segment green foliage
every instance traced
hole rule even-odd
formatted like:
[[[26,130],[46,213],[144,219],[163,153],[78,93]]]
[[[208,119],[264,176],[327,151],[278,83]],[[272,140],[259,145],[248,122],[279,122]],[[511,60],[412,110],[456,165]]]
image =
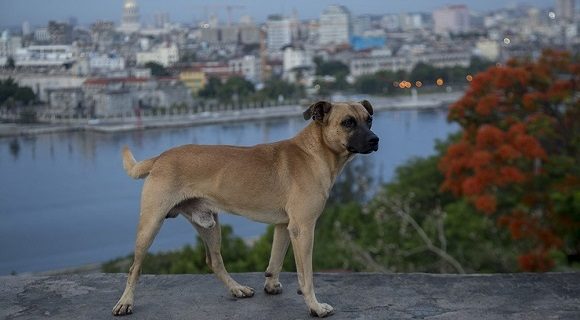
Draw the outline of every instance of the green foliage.
[[[145,67],[150,69],[152,75],[157,77],[168,76],[171,74],[166,70],[164,66],[158,63],[152,61],[150,62],[145,63]]]
[[[224,84],[219,79],[214,77],[210,78],[203,89],[198,93],[200,97],[217,99],[223,102],[229,102],[247,99],[253,95],[255,91],[253,83],[239,76],[229,78]]]
[[[442,78],[446,83],[457,84],[467,84],[466,76],[469,74],[473,75],[488,68],[493,63],[476,57],[471,60],[469,67],[453,66],[455,67],[438,68],[431,65],[420,62],[408,73],[403,70],[395,72],[384,70],[379,71],[371,75],[364,75],[359,77],[355,80],[354,87],[358,93],[382,95],[399,94],[406,92],[392,85],[395,81],[397,83],[404,80],[412,82],[421,81],[424,87],[417,90],[428,90],[427,87],[433,87],[438,78]]]
[[[21,103],[27,105],[36,100],[36,96],[30,87],[21,87],[11,78],[9,78],[5,80],[0,80],[0,105],[4,104],[8,101],[12,101]]]
[[[259,96],[263,98],[274,99],[278,99],[279,96],[282,96],[287,99],[292,98],[299,98],[304,97],[304,87],[299,85],[290,83],[279,79],[271,79],[266,81],[263,89],[259,92]]]
[[[9,56],[6,61],[6,65],[5,65],[7,69],[15,69],[16,65],[15,67],[15,61],[13,57],[11,56]]]

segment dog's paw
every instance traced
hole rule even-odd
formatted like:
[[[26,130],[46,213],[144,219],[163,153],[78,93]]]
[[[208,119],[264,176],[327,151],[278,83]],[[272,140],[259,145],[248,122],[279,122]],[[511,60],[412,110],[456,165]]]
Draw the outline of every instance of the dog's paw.
[[[331,315],[335,312],[334,311],[333,307],[328,304],[324,303],[318,303],[315,307],[310,309],[310,314],[313,316],[323,318],[321,317],[326,317]]]
[[[255,291],[253,288],[245,286],[239,285],[234,287],[230,288],[230,292],[234,297],[239,298],[246,298],[254,296]]]
[[[128,303],[122,303],[120,300],[115,306],[112,311],[113,315],[115,316],[119,316],[128,315],[133,313],[133,308],[132,304]]]
[[[282,283],[278,282],[274,284],[271,284],[267,282],[266,283],[264,287],[264,291],[268,294],[272,295],[276,295],[282,293],[283,289]]]

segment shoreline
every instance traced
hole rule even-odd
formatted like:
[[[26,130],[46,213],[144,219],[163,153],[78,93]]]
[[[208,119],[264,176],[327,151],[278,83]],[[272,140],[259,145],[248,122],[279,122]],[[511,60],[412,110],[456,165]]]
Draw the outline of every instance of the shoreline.
[[[93,119],[75,123],[46,123],[32,124],[0,123],[0,138],[6,138],[42,134],[81,131],[86,131],[106,134],[111,133],[164,128],[190,127],[203,125],[225,123],[252,121],[258,120],[297,117],[301,116],[305,108],[299,105],[288,105],[263,108],[239,110],[230,110],[210,112],[205,112],[194,114],[170,115],[153,117],[110,119]],[[375,111],[398,110],[422,110],[443,109],[460,97],[462,93],[441,94],[425,95],[421,99],[373,97]]]

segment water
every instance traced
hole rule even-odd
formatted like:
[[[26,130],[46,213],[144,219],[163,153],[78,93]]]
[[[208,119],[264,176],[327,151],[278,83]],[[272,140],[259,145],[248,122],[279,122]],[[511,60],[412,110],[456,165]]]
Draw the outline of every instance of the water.
[[[288,138],[303,128],[306,122],[298,118],[279,120],[268,120],[234,124],[221,124],[187,128],[177,128],[109,134],[78,132],[0,139],[0,274],[44,271],[106,261],[132,252],[138,219],[138,206],[142,180],[132,180],[123,172],[120,153],[122,145],[129,145],[138,160],[153,156],[173,146],[190,143],[249,145]],[[458,128],[447,123],[445,111],[384,111],[375,115],[373,129],[381,139],[379,152],[366,156],[373,165],[373,174],[378,176],[378,180],[387,181],[392,177],[395,167],[413,156],[432,155],[435,138],[444,138]],[[194,242],[195,232],[190,224],[180,218],[166,220],[150,251],[177,249]],[[221,222],[233,225],[236,235],[243,237],[257,237],[263,233],[267,226],[225,213],[221,218]]]

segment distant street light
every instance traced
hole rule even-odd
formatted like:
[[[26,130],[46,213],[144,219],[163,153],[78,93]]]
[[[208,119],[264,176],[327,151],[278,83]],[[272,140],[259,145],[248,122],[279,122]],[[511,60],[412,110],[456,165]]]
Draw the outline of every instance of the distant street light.
[[[437,86],[442,86],[444,84],[444,80],[442,78],[438,78],[436,81]]]

